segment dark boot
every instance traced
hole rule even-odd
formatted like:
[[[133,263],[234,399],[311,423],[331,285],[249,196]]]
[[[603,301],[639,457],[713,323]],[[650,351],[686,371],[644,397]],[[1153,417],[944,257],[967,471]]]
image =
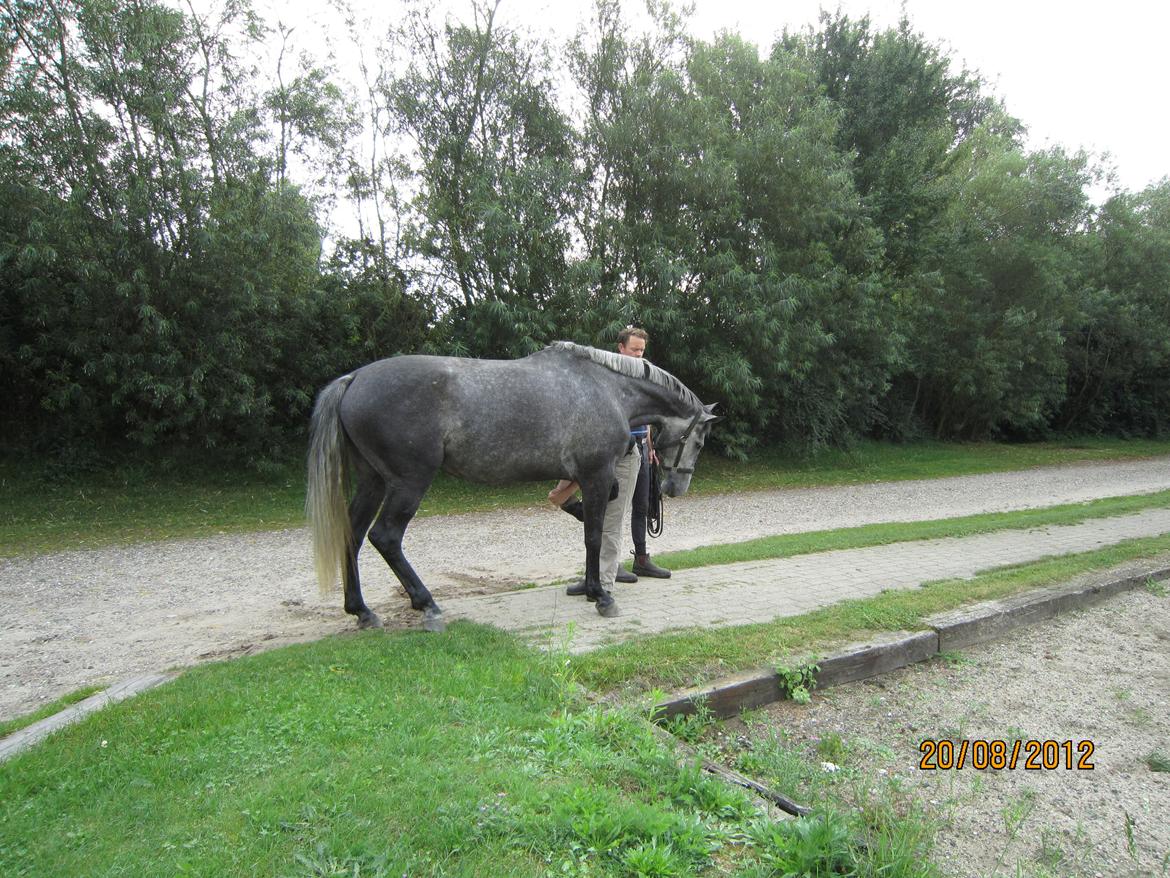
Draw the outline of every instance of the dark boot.
[[[636,555],[632,566],[633,572],[637,575],[663,579],[671,577],[671,571],[658,566],[651,561],[648,554]]]
[[[638,577],[634,574],[627,571],[623,568],[619,566],[617,569],[615,576],[615,581],[622,583],[635,583],[638,581]]]

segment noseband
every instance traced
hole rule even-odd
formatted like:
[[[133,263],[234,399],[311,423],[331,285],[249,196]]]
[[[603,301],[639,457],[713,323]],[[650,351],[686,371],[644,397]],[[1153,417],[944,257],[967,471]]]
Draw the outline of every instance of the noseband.
[[[693,417],[690,423],[678,441],[678,447],[673,464],[671,465],[662,464],[662,468],[668,472],[676,472],[682,474],[693,474],[695,468],[680,468],[681,457],[688,439],[706,412],[701,408]]]

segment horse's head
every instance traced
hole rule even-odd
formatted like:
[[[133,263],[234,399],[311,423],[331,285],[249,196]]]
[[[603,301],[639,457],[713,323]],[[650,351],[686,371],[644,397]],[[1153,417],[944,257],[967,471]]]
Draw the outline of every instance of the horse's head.
[[[712,426],[720,417],[713,414],[714,404],[701,408],[689,417],[676,417],[664,419],[662,430],[656,443],[658,453],[662,468],[666,475],[661,487],[663,493],[671,497],[683,495],[688,489],[697,459]]]

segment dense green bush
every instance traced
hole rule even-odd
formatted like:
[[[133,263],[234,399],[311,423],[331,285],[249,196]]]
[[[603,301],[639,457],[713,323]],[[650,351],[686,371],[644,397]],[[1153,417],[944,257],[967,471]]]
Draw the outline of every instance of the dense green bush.
[[[1084,243],[1086,269],[1067,334],[1068,381],[1055,426],[1065,430],[1143,435],[1164,435],[1170,427],[1170,179],[1139,194],[1122,194],[1110,200],[1101,211]]]

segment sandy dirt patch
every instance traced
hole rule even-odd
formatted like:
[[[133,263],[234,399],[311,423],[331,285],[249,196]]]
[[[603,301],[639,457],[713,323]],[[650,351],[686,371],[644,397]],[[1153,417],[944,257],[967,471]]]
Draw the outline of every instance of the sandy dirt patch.
[[[1155,751],[1170,758],[1170,599],[1164,588],[1128,592],[1102,605],[1021,630],[1008,639],[910,667],[872,680],[825,689],[804,706],[787,701],[771,707],[746,730],[735,720],[730,730],[747,735],[778,734],[819,761],[818,741],[839,736],[846,748],[841,781],[861,778],[868,788],[894,783],[924,804],[942,823],[935,856],[945,875],[961,878],[1000,876],[1082,876],[1140,878],[1170,874],[1170,773],[1153,771],[1146,760]],[[1012,741],[1016,739],[1073,741],[1073,769],[1066,768],[1063,749],[1056,769],[1026,770],[1022,755],[1015,770],[921,770],[922,741]],[[1092,770],[1076,767],[1088,748],[1090,741]]]

